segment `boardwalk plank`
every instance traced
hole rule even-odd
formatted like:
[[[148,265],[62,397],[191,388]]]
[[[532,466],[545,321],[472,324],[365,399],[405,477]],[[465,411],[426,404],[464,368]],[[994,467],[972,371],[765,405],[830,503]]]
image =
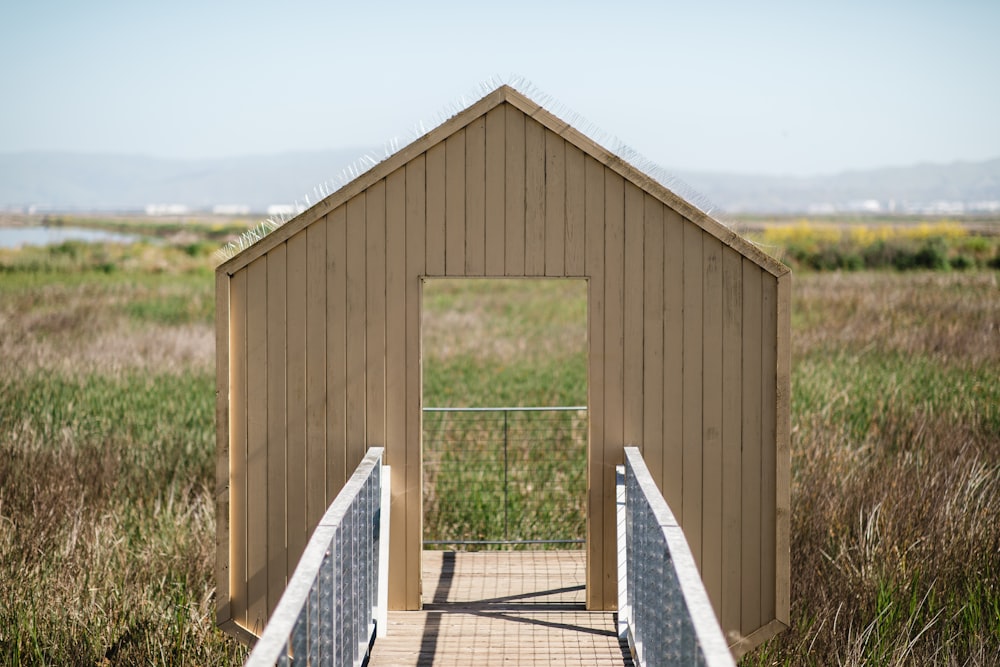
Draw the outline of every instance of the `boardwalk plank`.
[[[388,634],[376,640],[370,663],[371,667],[386,666],[463,665],[632,665],[618,641],[613,613],[584,610],[585,552],[581,551],[492,552],[424,552],[422,562],[424,611],[414,612],[390,612]]]

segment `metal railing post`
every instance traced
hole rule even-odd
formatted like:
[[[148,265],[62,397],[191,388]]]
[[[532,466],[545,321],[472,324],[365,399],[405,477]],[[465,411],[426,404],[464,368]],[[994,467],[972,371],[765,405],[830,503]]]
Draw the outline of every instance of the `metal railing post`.
[[[509,541],[509,521],[508,517],[509,511],[508,467],[508,455],[509,435],[508,416],[510,411],[505,409],[503,413],[504,417],[503,438],[503,449],[504,457],[503,480],[504,516],[504,540]]]

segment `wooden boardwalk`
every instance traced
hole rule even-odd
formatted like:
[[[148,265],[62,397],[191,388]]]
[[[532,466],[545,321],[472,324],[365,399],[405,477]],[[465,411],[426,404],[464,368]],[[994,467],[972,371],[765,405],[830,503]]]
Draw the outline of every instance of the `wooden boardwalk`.
[[[627,651],[618,641],[613,613],[585,611],[585,551],[482,552],[450,552],[430,551],[422,553],[423,610],[418,612],[389,612],[389,636],[376,639],[370,666],[402,666],[575,665],[633,665]]]

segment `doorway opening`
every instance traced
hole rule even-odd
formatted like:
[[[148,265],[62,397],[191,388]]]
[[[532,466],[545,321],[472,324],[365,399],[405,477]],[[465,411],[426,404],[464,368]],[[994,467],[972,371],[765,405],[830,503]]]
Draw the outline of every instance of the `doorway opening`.
[[[421,337],[423,426],[422,431],[424,603],[431,604],[516,599],[574,604],[584,601],[588,446],[587,379],[587,281],[582,279],[444,278],[423,281]],[[570,578],[564,581],[555,576],[562,571]]]

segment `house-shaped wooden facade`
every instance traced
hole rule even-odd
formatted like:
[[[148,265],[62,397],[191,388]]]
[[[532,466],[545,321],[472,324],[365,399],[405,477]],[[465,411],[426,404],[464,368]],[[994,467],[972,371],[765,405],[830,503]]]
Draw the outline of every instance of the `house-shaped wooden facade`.
[[[615,466],[623,461],[623,445],[637,445],[687,536],[713,605],[737,653],[755,645],[787,626],[789,611],[789,394],[790,273],[784,265],[509,86],[501,86],[217,268],[218,623],[240,637],[258,634],[274,608],[313,528],[369,446],[384,446],[392,473],[390,609],[417,609],[421,600],[421,297],[423,280],[438,277],[578,278],[587,280],[589,373],[587,601],[589,609],[613,609],[616,602]]]

